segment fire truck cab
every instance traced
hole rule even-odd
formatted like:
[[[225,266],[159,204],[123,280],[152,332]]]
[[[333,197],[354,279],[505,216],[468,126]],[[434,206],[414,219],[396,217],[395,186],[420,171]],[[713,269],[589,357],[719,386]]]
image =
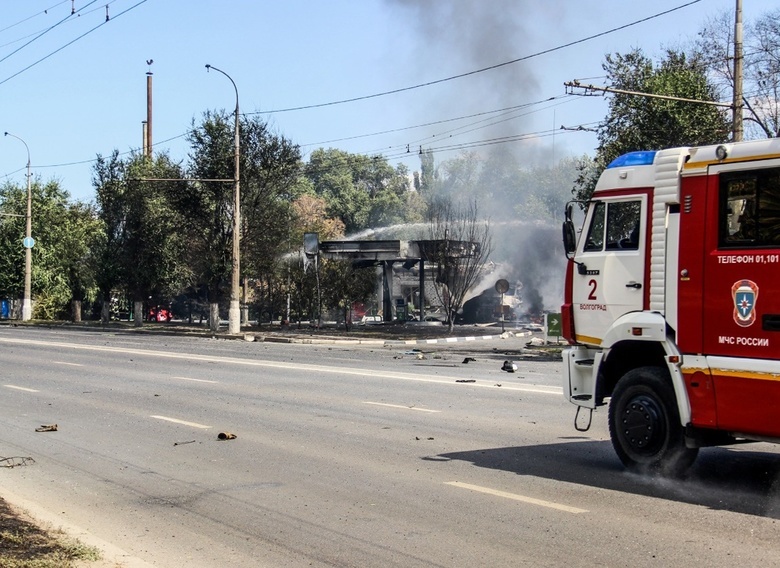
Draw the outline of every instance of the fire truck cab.
[[[571,346],[563,352],[565,397],[572,403],[590,411],[609,402],[608,419],[611,441],[619,458],[629,468],[680,472],[694,461],[699,447],[746,441],[780,442],[780,138],[756,141],[625,154],[610,164],[603,173],[587,206],[584,224],[578,235],[572,219],[572,204],[568,205],[562,231],[568,259],[563,310],[563,334]]]

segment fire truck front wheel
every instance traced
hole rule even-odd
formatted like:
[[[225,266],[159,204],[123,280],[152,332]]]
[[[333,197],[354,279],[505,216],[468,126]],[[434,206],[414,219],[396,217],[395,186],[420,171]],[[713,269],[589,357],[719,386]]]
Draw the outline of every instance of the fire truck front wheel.
[[[618,382],[613,392],[609,408],[609,426],[612,443],[617,455],[627,468],[643,472],[659,472],[676,476],[686,470],[696,458],[699,449],[686,448],[684,440],[684,431],[681,425],[673,388],[664,369],[657,367],[641,367],[627,372]]]

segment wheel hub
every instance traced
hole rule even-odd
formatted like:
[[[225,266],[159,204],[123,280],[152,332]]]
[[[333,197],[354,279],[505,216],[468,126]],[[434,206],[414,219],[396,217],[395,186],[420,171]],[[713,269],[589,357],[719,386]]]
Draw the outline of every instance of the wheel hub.
[[[663,411],[657,401],[647,396],[637,396],[629,401],[625,408],[621,418],[621,432],[629,446],[636,452],[642,454],[654,454],[663,442],[665,434],[665,427]]]

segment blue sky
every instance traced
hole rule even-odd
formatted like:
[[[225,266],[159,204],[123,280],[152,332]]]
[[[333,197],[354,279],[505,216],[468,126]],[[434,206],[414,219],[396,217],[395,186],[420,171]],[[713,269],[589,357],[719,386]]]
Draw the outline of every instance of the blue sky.
[[[506,144],[535,164],[594,151],[595,135],[559,129],[594,124],[604,117],[607,106],[603,97],[566,97],[563,82],[578,79],[601,85],[603,55],[639,47],[652,57],[693,38],[705,18],[734,10],[735,0],[656,0],[650,3],[621,0],[297,0],[0,0],[0,129],[22,138],[30,148],[33,174],[47,180],[56,178],[75,199],[92,200],[91,162],[97,155],[140,148],[146,111],[146,60],[153,59],[153,140],[156,151],[166,151],[176,160],[186,161],[188,149],[183,136],[206,109],[234,109],[235,93],[226,77],[204,68],[207,63],[226,71],[238,85],[241,113],[262,113],[278,133],[301,145],[305,154],[320,146],[340,148],[349,152],[386,155],[393,164],[404,163],[412,170],[419,169],[418,148],[433,148],[438,161],[453,158],[465,145],[484,150],[487,141],[510,136],[523,138]],[[0,138],[0,179],[23,183],[27,154],[18,139]],[[744,0],[745,23],[776,6],[772,0]],[[517,63],[447,81],[443,79],[523,58]],[[677,11],[610,33],[606,32],[687,4]],[[342,104],[318,105],[401,90],[395,93]]]

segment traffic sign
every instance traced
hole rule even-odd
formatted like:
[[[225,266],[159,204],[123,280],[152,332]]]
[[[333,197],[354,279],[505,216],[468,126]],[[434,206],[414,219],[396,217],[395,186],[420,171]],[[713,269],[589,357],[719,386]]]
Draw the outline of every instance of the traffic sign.
[[[507,292],[509,288],[509,284],[507,280],[503,279],[499,279],[495,284],[495,288],[498,293],[503,294]]]
[[[34,247],[35,243],[35,241],[33,237],[25,237],[23,240],[23,246],[26,248],[30,249]]]
[[[562,334],[562,315],[559,313],[546,313],[546,319],[547,335],[550,336],[560,337]]]

